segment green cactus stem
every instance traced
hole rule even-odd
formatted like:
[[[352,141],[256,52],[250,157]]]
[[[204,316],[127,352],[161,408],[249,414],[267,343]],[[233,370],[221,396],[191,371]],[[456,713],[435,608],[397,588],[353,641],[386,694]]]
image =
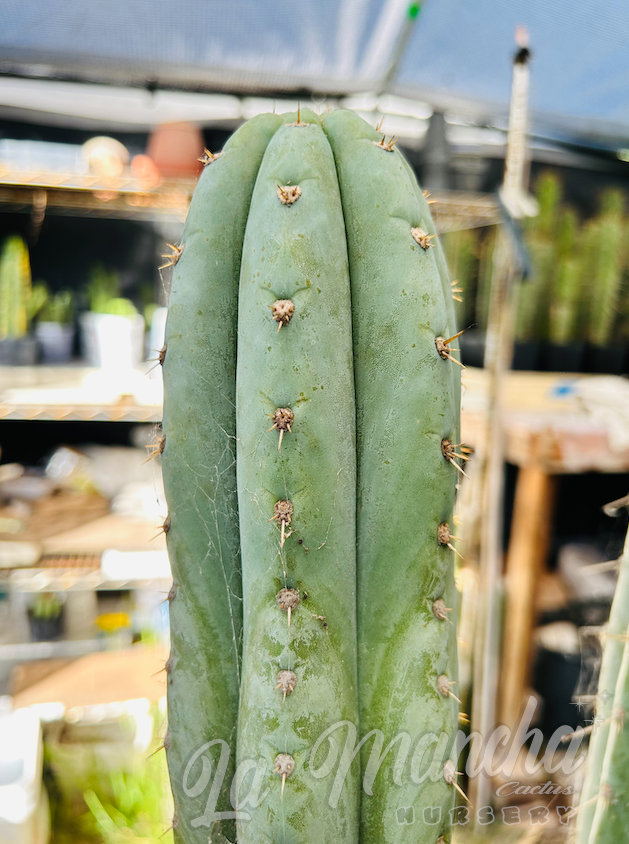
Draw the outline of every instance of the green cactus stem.
[[[378,146],[380,135],[351,112],[338,111],[323,120],[335,156],[344,209],[351,277],[357,413],[358,510],[358,639],[361,734],[382,730],[386,743],[406,732],[414,750],[423,734],[446,735],[436,778],[415,783],[409,776],[396,785],[394,753],[388,755],[373,785],[373,795],[362,793],[361,838],[366,841],[435,843],[442,835],[449,841],[449,810],[454,804],[452,745],[458,710],[455,698],[438,686],[440,677],[456,682],[455,629],[443,610],[455,607],[452,551],[439,538],[439,530],[449,532],[457,475],[452,452],[443,446],[457,436],[458,422],[455,400],[459,366],[439,355],[435,340],[454,335],[444,291],[450,279],[441,280],[434,249],[422,237],[432,227],[428,210],[398,152]],[[414,807],[415,825],[398,824],[399,806]],[[441,820],[432,826],[423,811],[435,806]],[[370,744],[363,748],[363,771],[369,759]],[[425,758],[416,773],[425,773]]]
[[[629,827],[629,631],[626,626],[621,634],[616,634],[619,638],[613,641],[614,655],[607,659],[607,668],[619,669],[613,700],[600,709],[597,702],[596,722],[599,733],[596,737],[598,746],[594,763],[600,763],[600,745],[605,741],[605,750],[599,777],[593,782],[589,774],[596,776],[597,771],[588,771],[589,785],[595,788],[597,797],[587,844],[607,844],[626,840]],[[629,560],[629,550],[626,546],[622,564],[622,581],[617,585],[625,590],[616,594],[618,600],[623,599],[625,604],[629,604],[627,593]],[[607,649],[613,643],[608,631]],[[602,702],[603,695],[599,694],[598,701]],[[611,673],[608,679],[615,679]],[[601,680],[600,689],[604,689]],[[588,807],[584,805],[583,812]]]
[[[163,469],[170,514],[166,524],[174,581],[171,605],[172,650],[168,665],[169,732],[165,741],[175,799],[177,844],[235,841],[228,819],[206,825],[209,782],[219,757],[206,744],[216,738],[237,749],[238,775],[229,794],[234,766],[226,768],[217,811],[235,810],[239,844],[432,844],[449,842],[457,782],[454,743],[457,725],[453,502],[466,451],[458,451],[460,377],[451,283],[425,198],[396,146],[349,111],[332,112],[323,119],[304,109],[294,115],[256,117],[235,133],[220,158],[210,157],[194,196],[181,244],[173,246],[174,281],[162,360],[165,392]],[[395,743],[376,776],[367,762],[378,736]],[[409,746],[403,775],[392,759],[400,742]],[[399,808],[414,810],[415,824],[399,823]],[[335,747],[339,752],[327,777],[321,772]],[[355,743],[373,731],[360,750]]]
[[[28,307],[31,296],[31,274],[28,250],[23,239],[18,236],[11,236],[4,242],[0,256],[0,340],[21,338],[26,335],[29,323]]]
[[[323,731],[344,720],[358,725],[356,681],[355,462],[355,421],[349,276],[343,216],[334,161],[330,147],[315,115],[302,109],[299,124],[290,115],[269,144],[259,172],[248,218],[241,274],[237,387],[238,477],[244,608],[243,674],[239,715],[238,760],[263,759],[272,778],[269,796],[238,829],[238,842],[356,841],[358,822],[358,766],[351,768],[334,811],[328,806],[329,780],[315,778],[307,765],[313,746]],[[282,417],[291,420],[279,449]]]
[[[624,639],[629,625],[629,540],[628,538],[620,561],[619,576],[608,623],[604,636],[604,646],[594,714],[596,727],[591,736],[584,783],[581,794],[579,811],[577,815],[576,844],[590,844],[592,827],[595,815],[599,812],[597,805],[597,797],[601,792],[601,782],[608,743],[613,732],[617,734],[617,728],[611,721],[616,705],[614,697],[622,664],[627,661],[626,653],[627,649]],[[622,836],[617,838],[597,839],[602,842],[622,840]],[[601,804],[602,811],[605,800]],[[624,829],[628,828],[626,821]]]
[[[478,250],[479,240],[477,230],[461,230],[449,233],[441,239],[449,270],[456,283],[450,292],[455,302],[455,310],[459,324],[467,325],[474,322],[473,308],[479,269]]]
[[[558,345],[565,345],[576,340],[581,294],[581,275],[579,259],[576,254],[578,223],[576,215],[571,209],[565,209],[561,216],[557,250],[557,262],[551,298],[548,333],[549,340]]]
[[[476,291],[474,305],[474,316],[473,321],[480,331],[486,331],[489,314],[489,307],[493,266],[493,256],[495,248],[495,232],[493,228],[487,230],[480,236],[479,251],[478,276],[476,284]]]
[[[208,791],[194,791],[206,771],[206,756],[216,769],[220,759],[219,745],[194,759],[194,754],[212,739],[226,741],[231,753],[215,812],[232,812],[229,793],[233,774],[241,665],[242,616],[240,562],[240,540],[236,486],[235,402],[237,301],[242,246],[250,199],[265,147],[282,120],[274,115],[263,115],[244,125],[228,142],[222,155],[205,168],[193,198],[182,239],[186,247],[174,271],[164,350],[160,354],[164,372],[163,475],[169,510],[167,540],[174,581],[170,595],[171,653],[167,667],[169,734],[167,753],[176,813],[175,840],[187,844],[207,844],[209,834],[213,841],[235,840],[234,820],[226,819],[204,826]]]
[[[593,275],[588,286],[591,294],[590,307],[589,341],[595,346],[604,347],[611,344],[617,314],[625,249],[623,240],[624,230],[622,215],[623,211],[623,198],[619,191],[609,191],[602,197],[601,214],[594,223],[594,250]]]

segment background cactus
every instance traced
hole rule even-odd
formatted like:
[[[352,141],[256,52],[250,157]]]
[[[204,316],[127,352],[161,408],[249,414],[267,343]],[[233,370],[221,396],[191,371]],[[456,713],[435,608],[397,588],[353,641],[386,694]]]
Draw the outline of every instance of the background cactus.
[[[624,242],[625,230],[623,223],[623,195],[617,191],[608,191],[603,197],[600,217],[592,222],[594,248],[593,273],[589,287],[591,319],[588,338],[593,345],[603,347],[611,343],[613,329],[617,314],[621,287],[623,262],[625,258],[626,247]]]
[[[165,740],[176,807],[175,838],[185,844],[208,840],[235,840],[231,818],[207,824],[207,766],[198,750],[218,763],[220,748],[207,749],[207,741],[220,739],[236,750],[241,773],[253,759],[263,776],[257,787],[267,796],[239,807],[249,816],[238,820],[238,842],[420,842],[449,841],[456,782],[453,744],[457,723],[453,561],[452,512],[461,451],[457,451],[460,383],[450,282],[425,199],[395,145],[350,112],[333,112],[323,119],[303,110],[296,115],[263,115],[242,126],[218,157],[210,155],[194,196],[174,272],[163,360],[165,384],[163,467],[169,514],[165,527],[175,582],[170,597],[172,649],[168,663],[169,731]],[[334,776],[315,777],[310,751],[325,731],[341,726],[336,746],[380,730],[386,744],[408,737],[409,753],[401,790],[390,753],[371,787],[361,790],[359,758],[353,762],[334,793]],[[216,809],[229,812],[233,751]],[[428,732],[442,739],[437,753],[419,741]],[[399,807],[414,811],[414,825],[398,824]],[[253,786],[251,770],[239,789],[241,798]],[[369,759],[372,737],[362,748],[363,765]],[[333,745],[325,740],[318,765]]]
[[[624,840],[629,822],[629,720],[626,716],[629,706],[629,534],[620,562],[619,576],[609,621],[604,637],[605,642],[594,715],[595,728],[590,742],[585,779],[577,819],[576,844],[607,844],[607,842]]]
[[[28,250],[22,238],[18,236],[11,236],[4,242],[0,256],[0,340],[21,338],[26,335],[30,321],[43,301],[39,302],[39,296],[33,297],[32,293],[31,274]]]
[[[553,290],[550,299],[548,337],[553,344],[565,345],[578,339],[578,327],[579,307],[581,296],[581,278],[579,262],[575,256],[578,222],[575,213],[570,209],[563,209],[559,220]]]
[[[532,277],[519,287],[515,318],[515,334],[518,341],[549,341],[559,347],[588,340],[593,347],[605,347],[629,340],[629,224],[621,193],[610,189],[602,193],[597,214],[588,220],[582,221],[573,209],[563,203],[560,180],[552,172],[545,172],[538,178],[535,190],[541,214],[526,221],[524,233],[532,264]],[[475,326],[482,330],[486,328],[492,261],[492,228],[444,235],[443,244],[453,276],[459,280],[464,302],[456,306],[460,324]]]

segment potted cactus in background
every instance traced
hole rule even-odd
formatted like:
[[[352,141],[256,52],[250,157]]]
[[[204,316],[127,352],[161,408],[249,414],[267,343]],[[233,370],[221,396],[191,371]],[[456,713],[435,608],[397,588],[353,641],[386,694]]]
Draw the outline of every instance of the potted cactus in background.
[[[45,300],[45,292],[40,285],[32,287],[29,256],[26,244],[20,236],[11,236],[5,240],[0,255],[0,363],[12,365],[33,365],[37,359],[37,341],[27,333],[33,319]]]
[[[539,180],[536,193],[540,208],[538,217],[528,218],[525,225],[526,240],[532,264],[532,276],[518,285],[515,318],[515,341],[512,368],[520,370],[534,370],[538,368],[543,340],[546,335],[548,323],[548,304],[552,294],[555,267],[557,258],[557,219],[561,198],[561,190],[559,180],[552,174],[545,174]]]
[[[42,592],[37,594],[32,604],[28,609],[28,617],[32,641],[52,641],[60,638],[63,632],[63,602],[57,594]]]
[[[573,209],[565,208],[559,214],[557,241],[557,256],[551,293],[548,320],[548,338],[544,345],[542,356],[544,370],[560,372],[579,372],[582,368],[585,349],[585,340],[579,336],[579,321],[582,292],[584,284],[582,269],[582,247],[579,242],[579,222]]]
[[[587,337],[589,344],[586,357],[586,371],[620,374],[624,371],[625,350],[614,345],[614,330],[619,307],[623,275],[623,266],[626,259],[626,225],[624,221],[624,204],[622,195],[619,191],[611,190],[603,194],[600,215],[589,223],[587,234],[587,247],[586,264],[588,276],[588,322]]]
[[[75,333],[74,324],[74,294],[69,290],[64,290],[51,294],[43,283],[41,284],[46,294],[46,299],[39,313],[35,328],[35,335],[39,344],[43,363],[66,363],[71,359]]]
[[[87,292],[91,311],[82,314],[80,318],[84,355],[92,366],[129,370],[137,366],[143,358],[144,320],[131,300],[120,296],[120,284],[118,274],[114,271],[108,271],[100,265],[93,269]]]

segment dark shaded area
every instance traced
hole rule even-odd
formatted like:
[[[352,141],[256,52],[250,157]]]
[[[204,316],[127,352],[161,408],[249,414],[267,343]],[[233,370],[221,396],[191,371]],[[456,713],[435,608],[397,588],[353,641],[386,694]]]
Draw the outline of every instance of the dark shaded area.
[[[133,445],[130,437],[132,429],[139,423],[113,422],[74,422],[52,421],[1,421],[0,426],[1,463],[18,462],[28,467],[42,466],[54,450],[60,445],[77,446],[94,443],[104,445],[129,446]]]

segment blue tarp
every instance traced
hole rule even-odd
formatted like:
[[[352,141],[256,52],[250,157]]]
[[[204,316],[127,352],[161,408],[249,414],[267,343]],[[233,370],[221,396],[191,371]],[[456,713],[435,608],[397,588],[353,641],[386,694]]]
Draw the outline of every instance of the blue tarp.
[[[377,90],[391,63],[408,18],[409,0],[136,0],[0,0],[0,71],[122,83],[151,84],[253,93],[286,92],[304,89],[326,94]],[[426,0],[402,57],[392,90],[490,121],[507,113],[515,26],[522,23],[529,29],[533,54],[531,102],[536,124],[548,133],[581,134],[600,139],[629,137],[629,4],[624,0],[593,4],[578,0]]]

